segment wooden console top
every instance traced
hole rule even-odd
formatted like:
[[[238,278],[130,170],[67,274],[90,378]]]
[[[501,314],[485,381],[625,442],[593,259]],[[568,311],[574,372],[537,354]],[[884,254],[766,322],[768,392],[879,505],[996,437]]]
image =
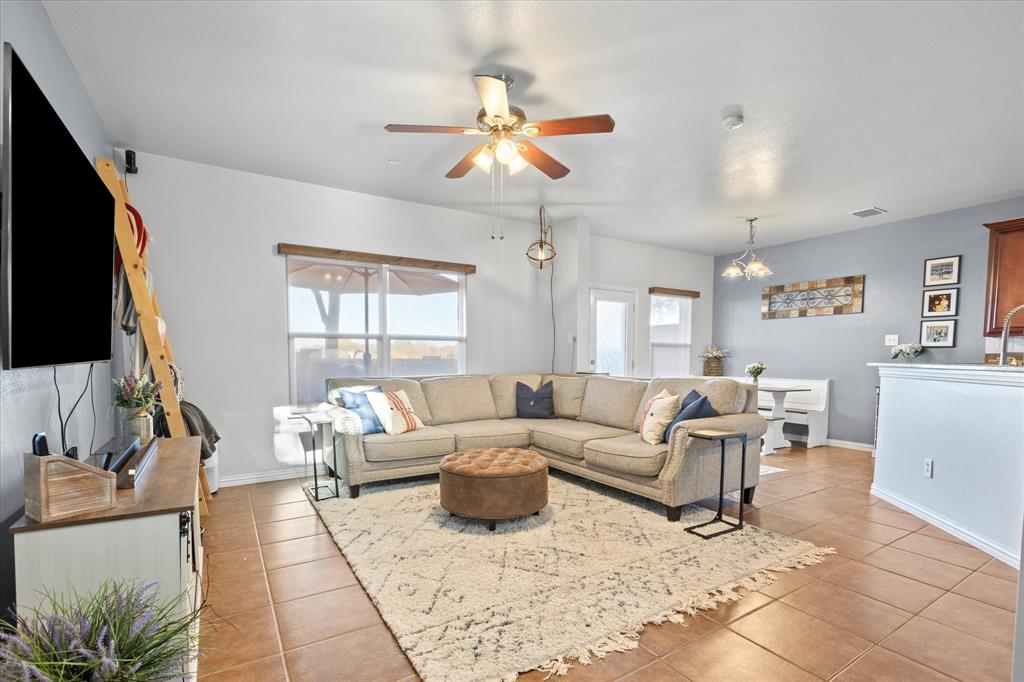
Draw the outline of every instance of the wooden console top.
[[[30,519],[24,515],[9,528],[12,533],[25,532],[52,528],[192,510],[195,504],[200,458],[201,437],[196,436],[180,438],[160,438],[152,461],[147,465],[144,477],[137,487],[117,490],[116,506],[111,509],[40,522]]]

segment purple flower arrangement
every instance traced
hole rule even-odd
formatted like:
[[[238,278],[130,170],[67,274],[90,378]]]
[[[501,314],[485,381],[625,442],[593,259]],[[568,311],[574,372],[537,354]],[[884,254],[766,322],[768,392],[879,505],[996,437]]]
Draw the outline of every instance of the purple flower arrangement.
[[[148,377],[144,376],[140,378],[129,375],[113,381],[114,389],[114,400],[117,406],[132,409],[149,410],[157,401],[159,394],[163,387],[162,382],[151,382]]]
[[[187,665],[197,656],[195,622],[199,613],[182,614],[185,596],[158,602],[154,582],[140,587],[136,583],[107,581],[94,594],[83,597],[76,595],[68,599],[47,594],[45,604],[28,618],[20,617],[16,625],[3,622],[4,630],[0,632],[0,679],[33,681],[67,680],[122,681],[183,679]]]

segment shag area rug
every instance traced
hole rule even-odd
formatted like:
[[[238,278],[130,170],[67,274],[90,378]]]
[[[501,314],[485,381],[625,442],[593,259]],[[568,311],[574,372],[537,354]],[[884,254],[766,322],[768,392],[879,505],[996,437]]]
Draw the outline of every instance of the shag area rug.
[[[539,669],[558,676],[575,664],[587,665],[592,658],[635,648],[644,623],[683,622],[684,616],[740,598],[736,588],[755,590],[774,582],[774,574],[818,563],[830,550],[752,526],[706,541],[684,531],[684,527],[713,518],[713,512],[697,506],[685,507],[680,522],[668,523],[659,504],[579,479],[553,473],[549,482],[549,504],[539,515],[500,523],[493,533],[481,522],[451,516],[439,506],[438,483],[430,480],[371,486],[357,499],[334,499],[315,503],[316,510],[423,681],[513,680],[519,672]]]

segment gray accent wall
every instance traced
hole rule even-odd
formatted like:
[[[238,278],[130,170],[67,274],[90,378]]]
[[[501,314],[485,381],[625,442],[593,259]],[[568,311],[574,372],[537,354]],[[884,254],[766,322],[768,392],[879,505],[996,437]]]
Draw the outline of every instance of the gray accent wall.
[[[726,363],[726,375],[743,375],[745,364],[760,360],[768,366],[762,381],[777,378],[831,379],[829,438],[862,443],[873,442],[876,371],[865,363],[891,360],[883,336],[898,333],[900,343],[919,342],[922,301],[924,259],[961,254],[962,258],[956,348],[928,350],[917,362],[974,363],[984,360],[983,315],[989,232],[982,224],[1024,216],[1024,196],[1017,198],[803,240],[756,250],[776,273],[762,280],[716,278],[714,291],[713,342],[734,351]],[[760,310],[763,287],[814,279],[865,274],[864,312],[860,314],[787,319],[761,320]],[[717,274],[739,253],[716,258]],[[761,233],[768,234],[775,219],[762,220]]]
[[[32,433],[47,431],[52,448],[60,446],[59,430],[52,368],[0,371],[0,520],[0,599],[0,612],[14,600],[13,551],[8,526],[20,516],[24,498],[22,484],[22,453],[30,450]],[[88,157],[102,156],[111,157],[113,149],[110,139],[77,72],[54,30],[42,4],[35,0],[1,0],[0,5],[0,42],[10,42]],[[110,364],[98,364],[95,368],[93,391],[97,412],[96,445],[101,445],[113,434],[113,424],[110,414]],[[85,385],[89,365],[58,367],[57,381],[61,389],[65,414]],[[87,395],[68,425],[68,444],[87,448],[92,434],[92,415]],[[59,317],[54,310],[40,310],[40,320],[42,327],[58,333]],[[59,188],[54,188],[55,200],[59,200]]]

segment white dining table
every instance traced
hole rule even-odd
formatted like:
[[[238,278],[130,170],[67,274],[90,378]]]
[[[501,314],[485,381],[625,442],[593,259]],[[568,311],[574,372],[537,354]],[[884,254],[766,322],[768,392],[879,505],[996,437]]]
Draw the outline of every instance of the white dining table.
[[[785,422],[786,413],[785,408],[785,400],[788,393],[810,391],[810,388],[789,388],[758,385],[758,391],[771,393],[773,397],[773,409],[768,418],[768,429],[763,439],[762,455],[770,455],[775,453],[778,448],[789,448],[793,444],[784,437],[783,427]]]

